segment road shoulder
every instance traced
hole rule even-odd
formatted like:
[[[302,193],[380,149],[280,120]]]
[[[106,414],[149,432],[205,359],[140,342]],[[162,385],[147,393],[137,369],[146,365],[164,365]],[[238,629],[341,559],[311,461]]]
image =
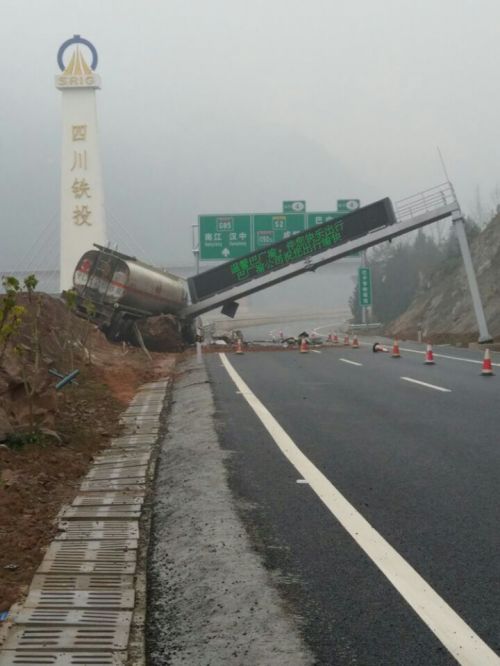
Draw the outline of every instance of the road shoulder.
[[[181,375],[175,383],[165,439],[162,444],[155,483],[152,529],[148,568],[148,621],[147,640],[150,666],[188,664],[192,666],[214,664],[302,666],[312,664],[314,660],[302,641],[294,618],[287,614],[266,570],[255,552],[237,513],[229,487],[224,461],[229,454],[220,448],[214,424],[214,404],[206,370],[193,359],[180,366]]]

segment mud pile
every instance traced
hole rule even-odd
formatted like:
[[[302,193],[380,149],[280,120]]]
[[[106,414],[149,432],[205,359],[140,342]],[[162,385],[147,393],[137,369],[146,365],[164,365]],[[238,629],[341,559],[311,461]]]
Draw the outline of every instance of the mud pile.
[[[148,350],[159,352],[181,352],[186,346],[179,328],[178,320],[172,315],[160,315],[139,320],[138,319],[137,326],[142,336],[144,343]]]

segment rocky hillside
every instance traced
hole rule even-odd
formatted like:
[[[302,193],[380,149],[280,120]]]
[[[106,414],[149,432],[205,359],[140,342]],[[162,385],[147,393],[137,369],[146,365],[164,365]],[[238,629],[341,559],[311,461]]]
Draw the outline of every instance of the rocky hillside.
[[[462,260],[457,258],[444,262],[418,294],[406,312],[388,326],[386,330],[387,334],[405,339],[417,339],[418,326],[422,325],[422,335],[424,340],[428,339],[436,343],[448,341],[465,343],[478,340],[478,329]],[[500,214],[498,214],[480,234],[471,242],[471,252],[490,334],[498,341],[500,340]]]

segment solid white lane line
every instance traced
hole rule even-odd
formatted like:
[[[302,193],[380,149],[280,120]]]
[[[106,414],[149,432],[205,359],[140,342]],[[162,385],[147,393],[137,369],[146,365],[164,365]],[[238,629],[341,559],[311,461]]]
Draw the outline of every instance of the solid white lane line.
[[[482,360],[478,360],[461,357],[457,357],[455,356],[438,353],[433,351],[433,356],[437,357],[476,364],[482,364]],[[407,348],[400,347],[400,351],[402,351],[424,355],[426,354],[426,351],[415,350]],[[500,363],[493,363],[492,361],[492,366],[500,367]]]
[[[313,350],[309,350],[313,353],[321,354],[322,353],[321,351],[312,349]]]
[[[462,666],[500,666],[500,659],[460,617],[362,516],[300,450],[286,432],[240,377],[224,354],[219,355],[229,375],[263,424],[282,452],[345,529],[371,559],[435,635]]]
[[[347,359],[341,358],[339,360],[345,363],[351,364],[357,366],[361,366],[364,364]]]
[[[407,377],[401,377],[401,379],[409,382],[421,385],[425,387],[437,390],[443,392],[451,392],[451,390],[443,387],[438,386],[424,382],[414,379]]]

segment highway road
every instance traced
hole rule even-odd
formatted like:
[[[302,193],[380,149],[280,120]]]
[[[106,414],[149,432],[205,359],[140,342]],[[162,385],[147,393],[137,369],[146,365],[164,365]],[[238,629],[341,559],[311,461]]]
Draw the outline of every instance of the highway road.
[[[495,366],[498,377],[481,377],[481,353],[435,347],[435,366],[424,365],[423,345],[401,345],[402,358],[374,352],[366,345],[357,350],[341,346],[303,354],[296,351],[206,355],[215,400],[221,445],[231,451],[230,482],[233,493],[244,502],[243,518],[257,548],[275,579],[288,608],[297,618],[319,665],[389,666],[462,664],[484,666],[500,663],[500,445],[499,440],[500,368]]]

